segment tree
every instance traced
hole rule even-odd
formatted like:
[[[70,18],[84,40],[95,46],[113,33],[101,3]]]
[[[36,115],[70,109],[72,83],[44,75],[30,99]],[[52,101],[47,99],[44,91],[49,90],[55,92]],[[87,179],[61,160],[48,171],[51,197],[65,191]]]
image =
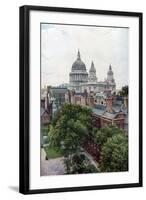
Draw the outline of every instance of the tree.
[[[106,142],[108,138],[112,137],[114,135],[120,134],[124,135],[125,134],[124,130],[118,128],[114,126],[109,126],[107,127],[106,127],[99,129],[94,130],[93,137],[94,138],[94,142],[100,146],[101,146]]]
[[[78,121],[73,122],[75,121],[72,119],[71,119],[67,121],[65,117],[63,116],[62,116],[56,125],[56,126],[51,128],[49,133],[51,141],[52,144],[57,147],[57,148],[62,150],[64,154],[71,154],[77,151],[82,143],[83,138],[84,138],[87,131],[86,127]]]
[[[65,163],[67,164],[72,164],[72,156],[73,154],[77,154],[80,150],[88,133],[91,129],[92,125],[92,111],[88,108],[80,106],[81,105],[64,104],[59,111],[53,120],[52,125],[51,123],[49,134],[50,142],[52,146],[55,146],[55,148],[62,151],[64,155],[68,160],[69,161]]]
[[[73,164],[69,165],[69,167],[67,171],[68,174],[75,174],[90,173],[96,173],[100,171],[92,164],[90,162],[85,156],[84,154],[76,154],[74,155],[73,155],[72,159],[72,163]],[[69,162],[69,160],[66,160],[66,162]]]
[[[122,134],[114,134],[114,135],[106,140],[108,141],[104,143],[101,149],[101,158],[99,167],[102,172],[110,172],[127,171],[128,169],[128,140],[127,136],[126,136]]]
[[[123,86],[121,90],[119,91],[119,95],[125,97],[129,96],[128,95],[128,86]]]
[[[63,116],[65,116],[67,120],[69,119],[73,119],[74,121],[79,120],[85,125],[88,127],[86,128],[91,128],[92,112],[93,111],[89,108],[80,106],[80,105],[69,104],[65,104],[63,105],[62,105],[61,109],[56,113],[52,121],[52,125],[55,126],[59,119]]]

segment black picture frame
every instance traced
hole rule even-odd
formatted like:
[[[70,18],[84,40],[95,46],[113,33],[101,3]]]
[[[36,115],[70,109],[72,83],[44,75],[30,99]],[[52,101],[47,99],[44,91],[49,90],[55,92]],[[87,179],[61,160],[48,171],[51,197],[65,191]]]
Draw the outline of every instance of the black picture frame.
[[[85,9],[71,8],[55,7],[33,6],[21,6],[20,9],[20,20],[19,22],[20,32],[19,31],[20,36],[20,91],[19,89],[20,95],[20,132],[19,136],[20,140],[19,147],[20,163],[19,161],[20,166],[19,183],[19,189],[20,193],[25,194],[48,193],[57,192],[78,191],[89,190],[108,189],[119,188],[142,187],[142,21],[143,17],[141,12],[128,12],[118,11],[96,10]],[[30,58],[29,51],[29,44],[30,40],[29,35],[29,28],[30,12],[32,10],[48,12],[52,12],[53,11],[58,12],[87,14],[91,14],[100,15],[98,14],[106,15],[121,16],[134,17],[138,17],[139,21],[139,183],[120,184],[108,185],[86,186],[77,187],[42,189],[37,189],[31,190],[29,187],[29,179],[30,175],[29,168],[29,149],[30,151],[29,142],[29,130],[30,126],[29,119],[29,114],[30,106],[29,101],[30,87],[29,89],[30,84],[29,73],[30,75],[29,68],[29,62]]]

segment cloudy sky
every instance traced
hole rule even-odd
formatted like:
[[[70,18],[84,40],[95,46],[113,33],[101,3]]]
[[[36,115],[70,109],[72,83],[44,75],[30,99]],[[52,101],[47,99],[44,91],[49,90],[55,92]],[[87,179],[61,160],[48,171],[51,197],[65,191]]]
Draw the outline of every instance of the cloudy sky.
[[[85,63],[87,71],[89,71],[91,64],[92,60],[93,60],[96,70],[98,81],[102,81],[106,78],[108,69],[111,63],[113,70],[116,83],[118,88],[124,85],[128,85],[128,31],[130,31],[126,28],[99,27],[79,26],[68,25],[54,24],[41,24],[41,73],[42,87],[45,85],[52,85],[56,86],[65,83],[69,83],[69,73],[71,69],[73,63],[77,57],[77,53],[78,49],[80,50],[81,58],[84,63]]]

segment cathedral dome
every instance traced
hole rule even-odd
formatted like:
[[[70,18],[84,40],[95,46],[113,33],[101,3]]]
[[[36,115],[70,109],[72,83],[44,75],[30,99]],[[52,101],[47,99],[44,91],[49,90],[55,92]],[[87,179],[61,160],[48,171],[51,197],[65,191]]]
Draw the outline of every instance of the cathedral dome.
[[[86,71],[86,67],[84,63],[81,61],[76,60],[73,64],[72,66],[72,70],[82,70]]]
[[[73,70],[78,71],[79,70],[86,71],[86,67],[84,63],[85,62],[82,62],[80,57],[80,53],[78,50],[77,60],[73,63],[72,67],[72,71],[75,71]]]

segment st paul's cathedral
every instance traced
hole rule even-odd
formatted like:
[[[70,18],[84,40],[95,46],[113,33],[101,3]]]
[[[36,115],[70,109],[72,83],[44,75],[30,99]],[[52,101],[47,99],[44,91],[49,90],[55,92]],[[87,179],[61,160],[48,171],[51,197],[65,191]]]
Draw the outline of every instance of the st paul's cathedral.
[[[77,58],[75,62],[72,65],[71,71],[69,75],[69,89],[71,90],[75,90],[76,93],[84,92],[84,90],[87,90],[88,93],[93,92],[104,92],[109,91],[112,93],[116,91],[116,85],[115,80],[113,74],[112,67],[110,64],[106,79],[103,81],[98,81],[96,74],[96,70],[93,61],[92,61],[89,73],[87,72],[85,63],[81,60],[81,57],[79,49],[78,51]]]

